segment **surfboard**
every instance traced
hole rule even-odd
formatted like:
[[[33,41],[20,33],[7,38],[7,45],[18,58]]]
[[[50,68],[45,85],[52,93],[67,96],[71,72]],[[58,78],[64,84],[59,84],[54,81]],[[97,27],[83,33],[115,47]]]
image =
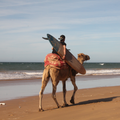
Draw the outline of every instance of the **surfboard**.
[[[75,70],[79,73],[84,74],[86,73],[86,71],[82,64],[78,61],[70,51],[66,48],[66,53],[65,60],[68,65],[69,65]],[[51,44],[58,54],[59,54],[62,58],[64,53],[63,52],[63,47],[61,43],[55,38],[51,35],[49,34],[47,34],[47,38],[42,38],[47,40],[48,39]]]

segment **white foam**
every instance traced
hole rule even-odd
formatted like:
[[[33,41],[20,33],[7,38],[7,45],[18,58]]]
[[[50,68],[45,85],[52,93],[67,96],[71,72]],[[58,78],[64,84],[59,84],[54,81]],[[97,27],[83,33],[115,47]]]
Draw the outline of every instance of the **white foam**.
[[[34,78],[42,78],[43,72],[42,70],[38,70],[34,71],[4,71],[0,72],[0,80],[11,79],[19,79]],[[86,70],[86,74],[84,75],[120,75],[120,69],[99,69],[95,70],[96,69],[92,70]],[[80,75],[82,74],[78,74],[76,75]]]
[[[86,75],[119,75],[120,73],[120,69],[101,69],[99,70],[88,70],[86,71]]]
[[[43,71],[16,71],[18,72],[12,71],[9,71],[5,72],[0,72],[0,80],[11,79],[19,79],[32,78],[41,78],[43,73]]]

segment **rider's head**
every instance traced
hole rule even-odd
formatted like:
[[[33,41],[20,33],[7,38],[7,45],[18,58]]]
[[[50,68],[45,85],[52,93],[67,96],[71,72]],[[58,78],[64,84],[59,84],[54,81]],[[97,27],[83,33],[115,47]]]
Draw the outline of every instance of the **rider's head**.
[[[63,42],[65,41],[65,36],[63,35],[61,35],[59,39],[62,43]]]

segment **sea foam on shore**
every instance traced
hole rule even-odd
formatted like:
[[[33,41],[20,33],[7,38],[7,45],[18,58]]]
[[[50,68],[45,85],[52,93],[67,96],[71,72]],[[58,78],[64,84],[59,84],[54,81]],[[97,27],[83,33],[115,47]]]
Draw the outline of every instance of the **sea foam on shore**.
[[[22,71],[15,70],[17,71],[4,71],[0,72],[0,80],[9,80],[24,79],[39,79],[37,78],[41,79],[43,74],[43,70],[34,70],[30,71],[26,70],[20,70]],[[94,75],[92,76],[99,75],[120,75],[120,69],[100,69],[96,70],[94,69],[92,70],[86,70],[86,74],[83,76]],[[77,76],[81,76],[82,75],[78,73]]]
[[[0,80],[8,80],[25,79],[38,79],[42,78],[42,76],[44,68],[44,63],[6,63],[2,62],[4,63],[0,63]],[[94,75],[92,76],[97,75],[120,75],[120,63],[84,63],[83,66],[84,66],[86,70],[86,74],[83,76]],[[81,75],[80,76],[82,75],[78,73],[77,75]]]

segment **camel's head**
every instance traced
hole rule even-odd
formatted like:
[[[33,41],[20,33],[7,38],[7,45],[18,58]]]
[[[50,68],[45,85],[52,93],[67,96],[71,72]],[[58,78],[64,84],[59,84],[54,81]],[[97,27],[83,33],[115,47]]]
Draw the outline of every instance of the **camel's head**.
[[[90,60],[90,57],[89,56],[82,53],[78,54],[78,60],[82,65],[84,61],[89,60]]]

